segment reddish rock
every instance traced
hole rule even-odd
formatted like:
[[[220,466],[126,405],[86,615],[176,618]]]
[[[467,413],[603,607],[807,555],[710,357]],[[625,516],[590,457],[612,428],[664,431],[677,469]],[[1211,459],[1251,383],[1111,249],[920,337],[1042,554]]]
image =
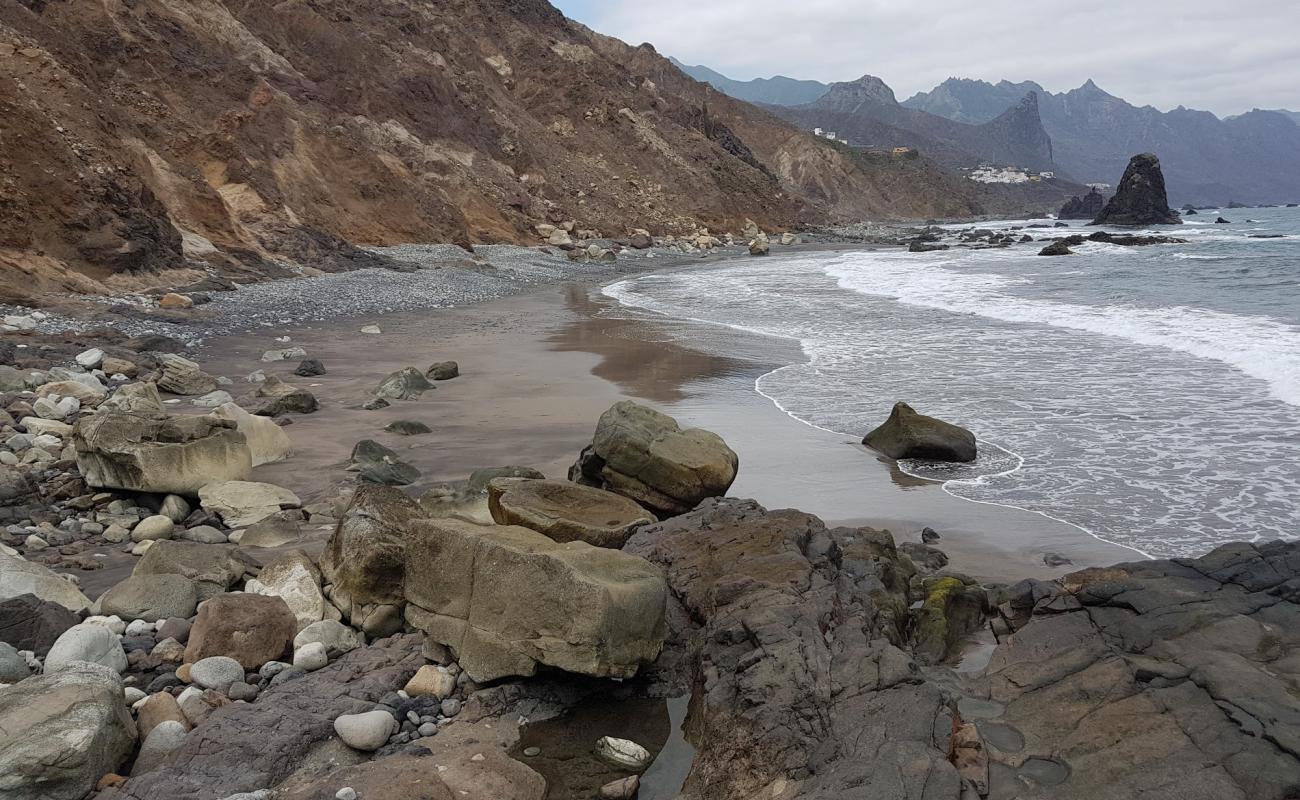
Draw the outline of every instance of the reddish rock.
[[[186,663],[192,663],[210,656],[228,656],[238,661],[245,669],[253,670],[272,660],[278,660],[288,652],[297,628],[297,619],[281,597],[249,594],[224,594],[212,598],[202,605],[191,631],[185,655]]]

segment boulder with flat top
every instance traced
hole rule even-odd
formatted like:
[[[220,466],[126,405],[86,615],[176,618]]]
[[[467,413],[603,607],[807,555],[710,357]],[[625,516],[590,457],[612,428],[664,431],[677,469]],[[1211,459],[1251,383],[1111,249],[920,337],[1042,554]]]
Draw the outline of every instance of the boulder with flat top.
[[[531,676],[543,665],[595,677],[629,678],[657,657],[664,642],[667,589],[661,572],[642,558],[580,542],[558,543],[537,532],[517,526],[481,526],[457,520],[417,520],[409,524],[404,587],[407,621],[453,651],[460,666],[478,683],[509,676]]]
[[[954,462],[973,462],[978,454],[975,435],[967,429],[918,413],[907,403],[897,402],[886,422],[866,435],[862,443],[893,459],[918,459]]]
[[[252,470],[252,457],[246,440],[234,422],[214,416],[179,416],[159,419],[121,412],[107,412],[84,417],[75,426],[72,439],[80,472],[89,487],[194,496],[200,488],[215,481],[244,480]]]
[[[491,481],[488,486],[489,506],[493,518],[498,524],[522,526],[538,532],[557,542],[582,541],[598,547],[621,548],[635,527],[655,522],[653,515],[631,499],[606,491],[566,481],[502,478]]]

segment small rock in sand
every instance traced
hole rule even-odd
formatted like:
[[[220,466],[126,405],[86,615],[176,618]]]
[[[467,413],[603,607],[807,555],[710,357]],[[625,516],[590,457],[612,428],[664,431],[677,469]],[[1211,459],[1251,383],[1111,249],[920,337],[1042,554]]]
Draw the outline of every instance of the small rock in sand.
[[[388,424],[383,430],[405,436],[411,436],[431,433],[432,429],[423,422],[408,420],[398,420]]]
[[[382,332],[381,328],[377,325],[364,325],[359,331],[364,334],[373,335],[381,334]]]

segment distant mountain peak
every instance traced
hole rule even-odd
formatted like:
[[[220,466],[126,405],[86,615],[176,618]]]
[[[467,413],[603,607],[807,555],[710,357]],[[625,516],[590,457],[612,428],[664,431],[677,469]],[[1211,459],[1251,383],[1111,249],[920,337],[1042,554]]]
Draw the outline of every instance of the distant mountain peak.
[[[852,91],[863,98],[886,104],[896,105],[898,102],[894,92],[881,78],[867,74],[854,81],[832,85],[833,91],[839,88],[845,91]]]

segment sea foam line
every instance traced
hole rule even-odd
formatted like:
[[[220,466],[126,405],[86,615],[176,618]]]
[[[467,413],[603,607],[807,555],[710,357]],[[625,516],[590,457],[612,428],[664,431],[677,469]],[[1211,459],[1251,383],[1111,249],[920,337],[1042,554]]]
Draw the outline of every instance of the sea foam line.
[[[623,306],[665,317],[727,328],[797,342],[808,360],[802,363],[784,365],[757,377],[754,382],[754,391],[791,419],[803,425],[832,435],[852,437],[852,434],[823,427],[801,417],[790,410],[775,397],[765,392],[761,387],[762,380],[786,369],[812,365],[814,359],[809,353],[807,343],[799,337],[741,325],[689,316],[675,309],[671,310],[631,288],[631,284],[645,277],[622,280],[602,287],[601,293]],[[1018,453],[991,442],[987,443],[1015,457],[1018,465],[1007,471],[971,479],[958,479],[938,482],[929,477],[909,472],[900,464],[899,469],[912,477],[938,483],[945,493],[961,501],[1021,511],[1072,527],[1101,542],[1129,550],[1146,559],[1153,559],[1152,555],[1134,546],[1110,540],[1081,525],[1037,509],[1032,509],[1009,503],[976,499],[956,494],[949,488],[949,484],[979,484],[990,478],[1015,474],[1023,469],[1026,460]]]

